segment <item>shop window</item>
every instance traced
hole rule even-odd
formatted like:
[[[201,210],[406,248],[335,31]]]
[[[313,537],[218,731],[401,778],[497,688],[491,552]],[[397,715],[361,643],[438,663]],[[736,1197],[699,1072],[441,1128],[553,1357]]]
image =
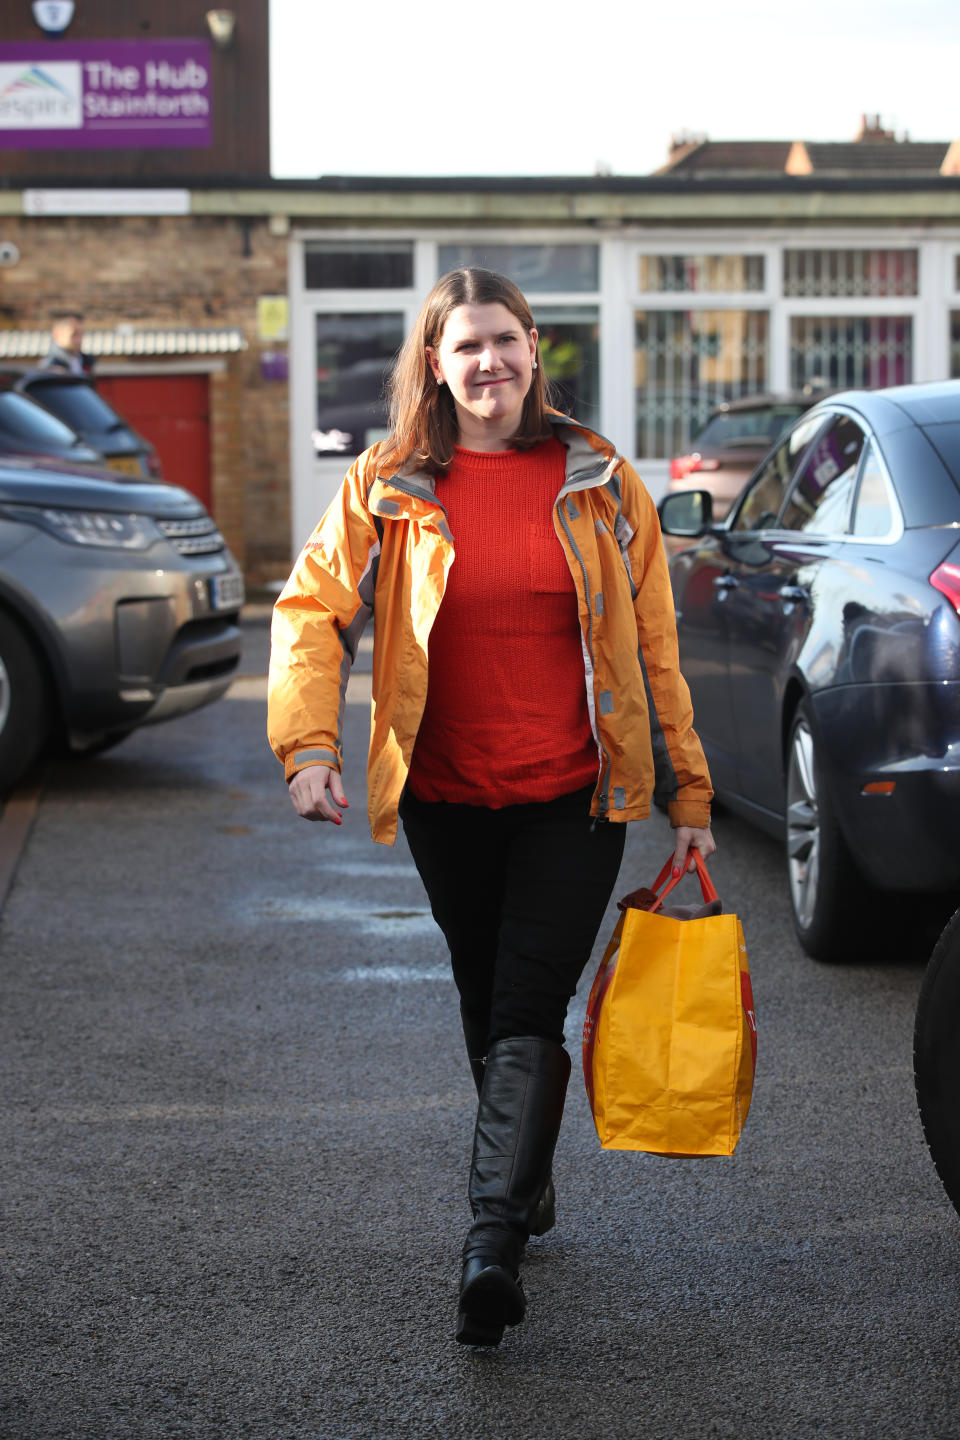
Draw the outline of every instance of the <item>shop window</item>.
[[[638,256],[638,289],[645,293],[699,292],[720,293],[746,293],[763,292],[765,285],[765,260],[762,255],[728,254],[676,254],[644,255]]]
[[[312,437],[317,456],[340,453],[355,455],[388,433],[386,383],[390,368],[404,338],[405,318],[402,313],[317,314],[315,322],[315,367],[316,425]]]
[[[561,306],[536,306],[533,313],[538,332],[541,361],[553,389],[553,402],[558,409],[594,428],[599,426],[599,368],[598,315],[595,307]]]
[[[790,362],[791,384],[796,390],[808,386],[828,389],[873,388],[908,383],[913,379],[913,321],[907,317],[872,316],[854,317],[793,317],[790,322]]]
[[[785,296],[825,298],[917,296],[918,292],[918,250],[899,249],[786,249],[783,254],[783,292]]]
[[[305,245],[305,285],[308,290],[339,289],[402,289],[413,285],[413,242],[353,242],[308,240]]]
[[[635,313],[635,454],[651,458],[667,458],[683,452],[719,403],[768,389],[769,320],[767,311],[733,309],[729,310],[652,310]]]
[[[438,276],[458,268],[480,267],[496,271],[507,276],[526,294],[550,292],[596,292],[599,288],[599,250],[595,244],[509,244],[473,243],[469,244],[443,244],[438,246]]]

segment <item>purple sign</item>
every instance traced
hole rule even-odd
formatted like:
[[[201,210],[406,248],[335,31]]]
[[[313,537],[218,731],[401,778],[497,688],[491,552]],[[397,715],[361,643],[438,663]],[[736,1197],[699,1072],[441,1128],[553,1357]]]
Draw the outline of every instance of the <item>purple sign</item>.
[[[212,112],[210,42],[198,38],[119,41],[49,41],[0,44],[0,149],[64,148],[75,149],[163,147],[210,147]]]

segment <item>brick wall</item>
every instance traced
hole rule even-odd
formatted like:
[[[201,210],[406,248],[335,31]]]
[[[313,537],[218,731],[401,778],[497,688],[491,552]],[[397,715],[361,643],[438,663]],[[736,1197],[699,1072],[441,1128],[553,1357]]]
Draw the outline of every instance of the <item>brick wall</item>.
[[[47,329],[51,312],[67,303],[83,309],[89,330],[127,323],[140,327],[239,327],[247,340],[248,350],[226,357],[226,371],[210,375],[213,512],[252,585],[285,575],[289,566],[290,494],[287,384],[260,378],[261,351],[283,347],[262,345],[257,336],[257,298],[287,292],[286,239],[271,235],[267,222],[194,215],[185,217],[4,218],[0,224],[0,238],[13,241],[21,252],[18,265],[0,270],[0,325],[20,329]],[[153,357],[148,368],[162,372],[165,360]]]

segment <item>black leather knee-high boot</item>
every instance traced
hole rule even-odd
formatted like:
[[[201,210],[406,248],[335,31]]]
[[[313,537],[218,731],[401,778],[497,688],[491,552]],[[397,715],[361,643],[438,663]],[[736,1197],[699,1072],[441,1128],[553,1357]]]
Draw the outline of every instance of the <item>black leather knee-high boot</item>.
[[[468,1194],[475,1217],[464,1245],[457,1338],[460,1343],[486,1345],[499,1343],[505,1326],[521,1322],[526,1303],[519,1277],[519,1262],[549,1176],[561,1120],[571,1060],[560,1044],[540,1037],[520,1036],[497,1041],[488,1050],[479,1102]]]
[[[471,1026],[466,1018],[461,1016],[470,1067],[477,1091],[478,1099],[482,1090],[486,1060],[486,1033],[481,1039],[476,1027]],[[552,1174],[549,1172],[530,1227],[530,1236],[541,1237],[553,1228],[556,1222],[556,1194]]]

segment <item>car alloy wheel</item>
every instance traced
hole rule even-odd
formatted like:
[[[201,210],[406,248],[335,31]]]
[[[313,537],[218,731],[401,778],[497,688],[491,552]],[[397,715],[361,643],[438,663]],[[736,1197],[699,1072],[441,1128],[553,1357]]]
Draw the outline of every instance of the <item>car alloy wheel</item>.
[[[816,912],[820,870],[820,826],[813,737],[804,719],[800,719],[795,726],[791,741],[787,782],[787,858],[792,901],[797,924],[804,930],[810,927]]]
[[[785,842],[791,900],[797,936],[806,953],[822,961],[841,961],[854,959],[858,952],[857,935],[865,932],[871,907],[867,902],[867,889],[842,834],[818,757],[814,727],[805,701],[799,705],[791,728],[787,756]]]

